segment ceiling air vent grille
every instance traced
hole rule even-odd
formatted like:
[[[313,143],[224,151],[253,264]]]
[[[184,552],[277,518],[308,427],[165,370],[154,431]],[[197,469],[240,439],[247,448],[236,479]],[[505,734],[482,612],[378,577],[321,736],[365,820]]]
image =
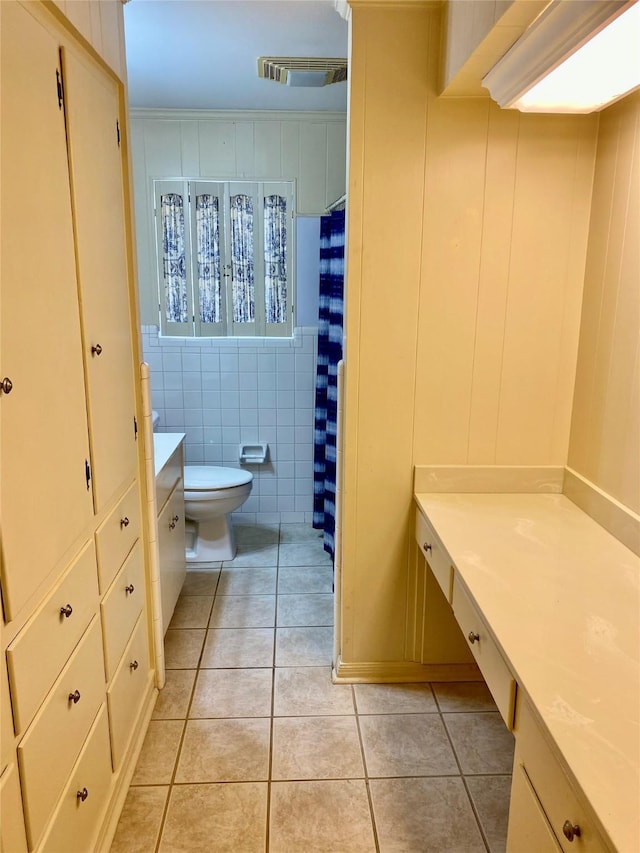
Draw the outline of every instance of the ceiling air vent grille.
[[[258,57],[258,76],[262,78],[290,86],[313,87],[319,87],[347,80],[347,58],[289,57]]]

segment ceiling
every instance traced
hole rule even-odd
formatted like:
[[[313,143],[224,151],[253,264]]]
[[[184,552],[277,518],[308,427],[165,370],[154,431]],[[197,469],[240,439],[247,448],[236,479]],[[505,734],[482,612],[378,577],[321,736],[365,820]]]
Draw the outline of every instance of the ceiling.
[[[130,106],[150,108],[347,111],[347,82],[342,82],[319,88],[294,88],[257,77],[258,56],[282,56],[347,57],[348,25],[335,9],[334,0],[131,0],[124,7],[125,31]]]

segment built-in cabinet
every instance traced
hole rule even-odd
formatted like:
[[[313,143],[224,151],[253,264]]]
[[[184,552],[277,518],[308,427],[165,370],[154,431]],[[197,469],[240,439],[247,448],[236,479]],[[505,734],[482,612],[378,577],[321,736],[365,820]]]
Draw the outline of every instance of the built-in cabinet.
[[[184,482],[184,463],[183,434],[164,433],[156,436],[156,502],[158,517],[159,568],[162,618],[162,629],[165,635],[186,576],[185,547]]]
[[[95,53],[75,39],[74,32],[52,7],[11,1],[0,4],[2,35],[2,330],[0,364],[3,379],[0,401],[2,456],[1,479],[3,527],[2,583],[2,809],[1,848],[4,853],[19,851],[88,851],[108,846],[154,699],[147,602],[147,554],[141,510],[145,503],[144,484],[139,475],[143,436],[138,434],[135,378],[137,317],[132,317],[131,234],[127,205],[126,120],[123,84]],[[123,14],[119,3],[100,3],[105,16]]]

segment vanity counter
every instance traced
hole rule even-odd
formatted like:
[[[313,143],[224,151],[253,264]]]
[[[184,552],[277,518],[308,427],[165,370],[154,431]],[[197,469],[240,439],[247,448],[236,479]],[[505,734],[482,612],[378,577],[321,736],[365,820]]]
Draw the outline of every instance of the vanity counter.
[[[185,438],[185,434],[181,433],[153,433],[154,447],[155,475],[157,477],[165,466],[175,451]]]
[[[640,749],[640,559],[562,494],[422,494],[416,494],[417,505],[439,538],[454,568],[453,583],[465,588],[475,602],[516,681],[518,694],[523,691],[554,745],[557,757],[590,805],[604,834],[621,853],[640,849],[638,818]]]

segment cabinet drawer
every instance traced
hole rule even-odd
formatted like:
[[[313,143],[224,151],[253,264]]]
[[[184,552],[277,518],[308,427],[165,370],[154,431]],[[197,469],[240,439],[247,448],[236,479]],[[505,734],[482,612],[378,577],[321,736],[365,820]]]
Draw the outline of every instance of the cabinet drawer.
[[[176,484],[183,476],[183,450],[181,444],[171,455],[166,463],[156,477],[156,507],[158,515],[161,512]]]
[[[524,769],[516,754],[513,773],[509,809],[509,815],[507,845],[507,850],[512,853],[561,853],[561,849],[558,844]]]
[[[448,602],[452,602],[452,589],[453,571],[451,561],[433,530],[418,508],[416,512],[415,536],[422,554],[427,561],[443,592]]]
[[[62,580],[7,650],[7,658],[11,681],[14,722],[17,735],[25,730],[96,612],[98,593],[95,548],[92,540],[84,548]]]
[[[513,726],[516,683],[493,639],[490,634],[482,617],[456,575],[453,584],[453,610],[459,624],[505,723],[510,730]]]
[[[110,687],[107,692],[111,737],[112,768],[117,769],[125,753],[125,749],[132,733],[137,716],[148,685],[149,663],[146,622],[143,615],[140,615],[132,637],[123,655]]]
[[[103,705],[91,729],[77,762],[72,771],[39,853],[84,853],[95,848],[95,841],[108,800],[112,779],[108,726],[106,706]]]
[[[0,814],[2,818],[0,826],[0,850],[4,853],[27,853],[27,844],[24,824],[20,786],[17,769],[15,763],[7,768],[0,779]]]
[[[165,635],[171,619],[186,576],[185,543],[184,498],[183,484],[181,479],[158,519],[158,540],[160,556],[161,592],[163,630]]]
[[[567,853],[603,853],[608,849],[595,827],[588,811],[574,792],[568,779],[554,755],[545,735],[536,720],[526,700],[521,696],[518,701],[516,720],[516,740],[521,761],[560,846]],[[569,827],[580,826],[580,836],[570,841],[564,836],[563,827],[568,820]]]
[[[113,677],[119,661],[139,615],[142,611],[145,593],[141,543],[137,542],[103,600],[101,606],[106,676],[108,682]]]
[[[36,844],[82,746],[100,705],[104,699],[105,686],[100,619],[96,616],[43,704],[18,748],[18,754],[30,848]]]
[[[140,512],[138,485],[135,481],[108,517],[95,533],[97,553],[99,585],[101,595],[107,590],[139,535],[140,529]]]
[[[15,760],[14,743],[14,731],[12,721],[12,710],[5,656],[3,655],[0,662],[0,772],[1,775],[7,766]]]

